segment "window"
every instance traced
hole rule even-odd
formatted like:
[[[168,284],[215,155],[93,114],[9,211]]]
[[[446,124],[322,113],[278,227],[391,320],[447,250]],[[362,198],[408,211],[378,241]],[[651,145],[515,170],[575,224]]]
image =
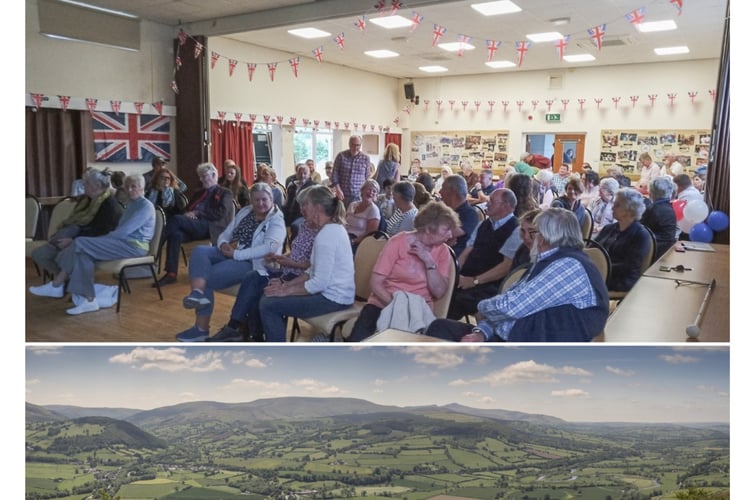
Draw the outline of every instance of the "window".
[[[325,162],[330,160],[333,156],[332,150],[333,146],[333,132],[329,129],[318,129],[295,127],[294,144],[295,164],[303,162],[312,157],[315,160],[316,170],[322,177],[326,177],[325,168]]]

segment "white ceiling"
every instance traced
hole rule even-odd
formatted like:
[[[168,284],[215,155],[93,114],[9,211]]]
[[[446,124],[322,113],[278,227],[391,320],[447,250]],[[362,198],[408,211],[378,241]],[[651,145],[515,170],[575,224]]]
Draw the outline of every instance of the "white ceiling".
[[[239,41],[285,52],[287,57],[300,56],[314,62],[312,51],[320,46],[324,47],[323,61],[399,78],[432,77],[416,68],[437,63],[450,69],[437,75],[446,76],[534,70],[562,70],[577,66],[601,66],[665,61],[719,58],[727,0],[684,0],[681,16],[671,0],[516,0],[523,12],[485,18],[469,6],[482,0],[404,0],[397,13],[409,18],[416,12],[424,17],[422,23],[411,33],[407,27],[388,31],[369,22],[364,33],[355,27],[358,17],[380,17],[373,0],[82,0],[92,4],[125,11],[156,22],[182,28],[191,35],[225,36]],[[526,33],[557,31],[572,38],[565,54],[589,53],[597,57],[595,62],[571,64],[561,61],[552,42],[531,44],[521,67],[494,70],[483,65],[487,58],[486,39],[502,41],[494,59],[518,61],[513,42],[526,40]],[[673,19],[679,27],[676,31],[641,34],[625,18],[625,14],[645,6],[647,21]],[[459,56],[432,46],[434,24],[446,27],[446,32],[440,42],[455,42],[461,34],[471,37],[476,49]],[[286,33],[289,28],[312,26],[329,32],[333,36],[317,40],[304,40]],[[599,51],[588,37],[587,29],[606,23],[605,46]],[[652,52],[655,47],[688,45],[690,54],[659,57]],[[400,54],[397,58],[378,60],[363,55],[364,50],[389,49]],[[341,50],[332,39],[341,32],[345,32],[345,47]],[[549,21],[556,18],[570,18],[570,23],[556,27]],[[389,15],[392,0],[386,0],[385,15]]]

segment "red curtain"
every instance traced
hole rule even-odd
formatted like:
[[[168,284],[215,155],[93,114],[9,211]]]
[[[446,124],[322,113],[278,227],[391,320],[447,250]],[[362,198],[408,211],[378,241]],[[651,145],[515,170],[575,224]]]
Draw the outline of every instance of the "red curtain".
[[[222,166],[226,159],[233,159],[242,172],[243,177],[250,185],[255,177],[255,156],[252,130],[249,124],[226,121],[223,123],[219,120],[212,119],[211,124],[211,141],[212,145],[211,160],[217,167],[221,176],[223,175]]]
[[[393,133],[385,133],[385,137],[384,141],[385,145],[391,143],[396,144],[400,150],[401,156],[404,156],[402,149],[401,143],[402,135]]]

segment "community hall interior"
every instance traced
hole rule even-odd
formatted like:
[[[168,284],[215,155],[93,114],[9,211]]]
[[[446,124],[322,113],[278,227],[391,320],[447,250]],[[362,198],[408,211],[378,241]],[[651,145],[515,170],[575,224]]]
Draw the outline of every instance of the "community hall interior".
[[[232,2],[89,0],[82,5],[60,0],[25,0],[25,36],[26,191],[41,201],[43,215],[32,239],[46,238],[45,224],[55,203],[70,193],[70,186],[90,167],[134,174],[151,170],[150,160],[139,158],[112,161],[94,148],[92,112],[165,116],[168,139],[160,152],[170,169],[193,191],[201,186],[195,167],[210,160],[219,168],[231,154],[249,185],[261,160],[270,164],[280,182],[294,174],[296,164],[313,157],[317,173],[326,178],[325,166],[357,136],[375,165],[390,142],[399,145],[402,177],[407,177],[412,159],[437,178],[444,163],[460,174],[460,162],[469,161],[477,172],[490,168],[496,181],[504,179],[507,166],[530,153],[553,159],[553,173],[568,154],[573,172],[583,174],[586,163],[603,178],[616,165],[636,185],[640,178],[639,155],[647,152],[659,163],[665,155],[678,156],[690,178],[700,170],[706,178],[704,201],[709,210],[730,215],[729,32],[730,6],[728,0],[619,0],[517,1],[520,11],[486,16],[473,6],[481,1],[249,0]],[[642,276],[637,288],[615,303],[601,340],[608,342],[730,341],[730,228],[710,233],[712,252],[689,250],[667,256],[671,276]],[[160,298],[148,278],[131,280],[131,293],[121,293],[121,306],[68,318],[65,305],[30,296],[28,288],[44,281],[29,258],[25,268],[26,342],[91,341],[169,342],[193,321],[180,302],[189,288],[187,265],[181,258],[178,284],[162,288]],[[216,294],[215,316],[225,316],[233,306],[233,295]],[[320,38],[301,38],[288,31],[300,28],[316,28],[328,33]],[[643,31],[639,25],[662,21],[674,26],[666,31]],[[408,23],[390,29],[378,23],[401,15]],[[686,334],[687,326],[698,319],[704,322],[699,337]],[[304,324],[297,340],[311,339],[320,332]],[[527,35],[559,33],[558,37],[532,42]],[[368,51],[392,50],[391,57],[377,58]],[[676,286],[682,280],[702,286]]]

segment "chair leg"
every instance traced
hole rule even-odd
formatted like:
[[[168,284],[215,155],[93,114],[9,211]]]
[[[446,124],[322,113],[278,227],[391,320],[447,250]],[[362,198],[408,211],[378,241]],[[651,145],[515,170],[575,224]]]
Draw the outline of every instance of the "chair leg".
[[[119,274],[118,287],[118,297],[117,302],[116,313],[120,313],[122,295],[125,288],[125,284],[124,269],[121,269]]]
[[[157,269],[155,269],[155,265],[150,265],[150,269],[152,273],[153,279],[159,295],[161,301],[162,299],[163,301],[163,294],[162,294],[157,275]]]
[[[290,341],[291,343],[295,341],[296,334],[300,334],[300,326],[298,322],[298,318],[294,316],[292,325]]]
[[[186,267],[188,266],[188,262],[185,250],[183,246],[181,245],[180,249],[183,257],[184,262]]]

